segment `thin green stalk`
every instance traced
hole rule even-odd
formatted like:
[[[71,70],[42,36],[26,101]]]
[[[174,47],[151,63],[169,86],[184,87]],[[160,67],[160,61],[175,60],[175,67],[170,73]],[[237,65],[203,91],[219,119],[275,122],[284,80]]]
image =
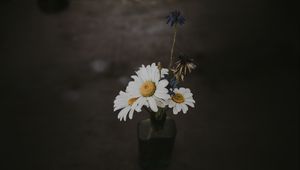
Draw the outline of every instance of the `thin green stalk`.
[[[174,27],[173,44],[172,42],[171,54],[170,58],[169,69],[171,69],[173,62],[173,57],[174,49],[176,41],[177,29],[177,24],[175,24]]]

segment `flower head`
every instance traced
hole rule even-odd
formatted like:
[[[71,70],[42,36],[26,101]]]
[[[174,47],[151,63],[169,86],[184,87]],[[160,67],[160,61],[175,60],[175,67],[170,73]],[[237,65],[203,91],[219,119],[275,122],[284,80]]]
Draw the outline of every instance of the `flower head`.
[[[175,63],[175,67],[172,70],[175,76],[178,81],[180,80],[182,81],[184,80],[184,76],[188,75],[187,74],[187,73],[191,73],[192,70],[196,68],[196,66],[193,61],[194,60],[184,55],[180,55],[179,58],[179,60]]]
[[[176,88],[173,90],[174,94],[171,97],[168,104],[169,106],[169,108],[173,108],[173,114],[178,114],[178,112],[183,111],[184,114],[187,113],[188,109],[187,105],[191,107],[194,107],[194,104],[195,102],[192,96],[194,96],[193,95],[190,90],[191,89],[185,88]]]
[[[158,111],[158,107],[164,107],[163,105],[163,101],[167,101],[170,97],[168,93],[168,89],[166,88],[168,84],[168,81],[164,79],[161,79],[165,72],[163,73],[161,69],[160,71],[157,66],[153,63],[152,65],[147,65],[146,68],[143,64],[142,67],[135,73],[138,75],[134,75],[131,77],[135,80],[130,82],[129,83],[126,92],[127,92],[133,95],[133,97],[137,98],[137,101],[138,109],[141,109],[142,106],[150,107],[150,108],[153,112],[157,112]]]
[[[171,12],[170,13],[167,17],[167,24],[170,24],[171,27],[174,25],[180,24],[178,25],[183,25],[185,21],[185,18],[182,16],[180,11],[179,10],[175,10]]]
[[[126,121],[126,119],[129,112],[129,119],[132,119],[134,110],[135,111],[140,112],[141,110],[136,106],[138,106],[137,99],[139,98],[134,97],[130,94],[122,91],[120,91],[119,95],[115,98],[114,105],[114,111],[122,109],[119,113],[118,115],[118,119]]]

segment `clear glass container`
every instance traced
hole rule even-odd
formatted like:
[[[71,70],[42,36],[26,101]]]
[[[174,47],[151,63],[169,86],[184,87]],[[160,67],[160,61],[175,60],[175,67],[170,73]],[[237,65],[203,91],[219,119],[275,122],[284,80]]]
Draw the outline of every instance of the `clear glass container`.
[[[166,115],[166,111],[160,108],[159,112],[152,112],[150,118],[140,121],[137,128],[138,133],[139,151],[139,160],[140,166],[144,169],[156,169],[163,168],[168,166],[171,160],[172,153],[176,135],[177,131],[175,121]]]

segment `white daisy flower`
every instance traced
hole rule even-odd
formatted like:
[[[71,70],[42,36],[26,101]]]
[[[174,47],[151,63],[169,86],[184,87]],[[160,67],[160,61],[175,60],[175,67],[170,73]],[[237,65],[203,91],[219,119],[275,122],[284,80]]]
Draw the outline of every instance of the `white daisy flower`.
[[[119,95],[117,96],[116,97],[114,101],[114,111],[121,109],[123,109],[119,112],[118,117],[118,119],[126,121],[126,119],[129,112],[129,119],[132,119],[134,110],[135,111],[139,112],[141,111],[137,106],[138,103],[136,102],[138,98],[133,97],[131,94],[120,91]]]
[[[188,109],[187,105],[191,106],[189,107],[194,107],[194,104],[195,102],[192,96],[194,96],[193,95],[190,90],[191,89],[185,88],[175,88],[174,91],[173,89],[174,95],[172,95],[170,100],[169,101],[169,108],[173,108],[173,112],[175,115],[182,110],[184,114],[187,113]]]
[[[138,99],[137,100],[138,109],[141,109],[142,106],[150,107],[150,108],[153,112],[157,112],[158,111],[158,107],[163,107],[162,101],[166,101],[171,97],[168,93],[168,89],[165,87],[167,86],[169,82],[165,79],[161,80],[161,76],[167,74],[168,71],[164,70],[164,71],[160,73],[160,71],[157,66],[153,63],[151,66],[149,65],[145,67],[144,65],[135,73],[138,74],[131,77],[135,80],[130,82],[126,90],[128,92]]]

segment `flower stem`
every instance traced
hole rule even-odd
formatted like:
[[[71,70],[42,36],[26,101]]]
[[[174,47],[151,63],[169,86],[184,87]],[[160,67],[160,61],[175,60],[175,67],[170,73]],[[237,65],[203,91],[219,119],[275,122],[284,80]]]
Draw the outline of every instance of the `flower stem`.
[[[171,69],[173,62],[173,58],[174,48],[176,41],[177,29],[177,25],[175,22],[174,29],[173,41],[172,45],[170,58],[169,69]]]
[[[166,117],[166,112],[164,108],[158,108],[158,111],[156,112],[152,112],[150,115],[151,124],[153,129],[154,130],[156,131],[162,129],[165,123]]]
[[[143,108],[150,114],[151,114],[153,113],[154,112],[146,107]]]

